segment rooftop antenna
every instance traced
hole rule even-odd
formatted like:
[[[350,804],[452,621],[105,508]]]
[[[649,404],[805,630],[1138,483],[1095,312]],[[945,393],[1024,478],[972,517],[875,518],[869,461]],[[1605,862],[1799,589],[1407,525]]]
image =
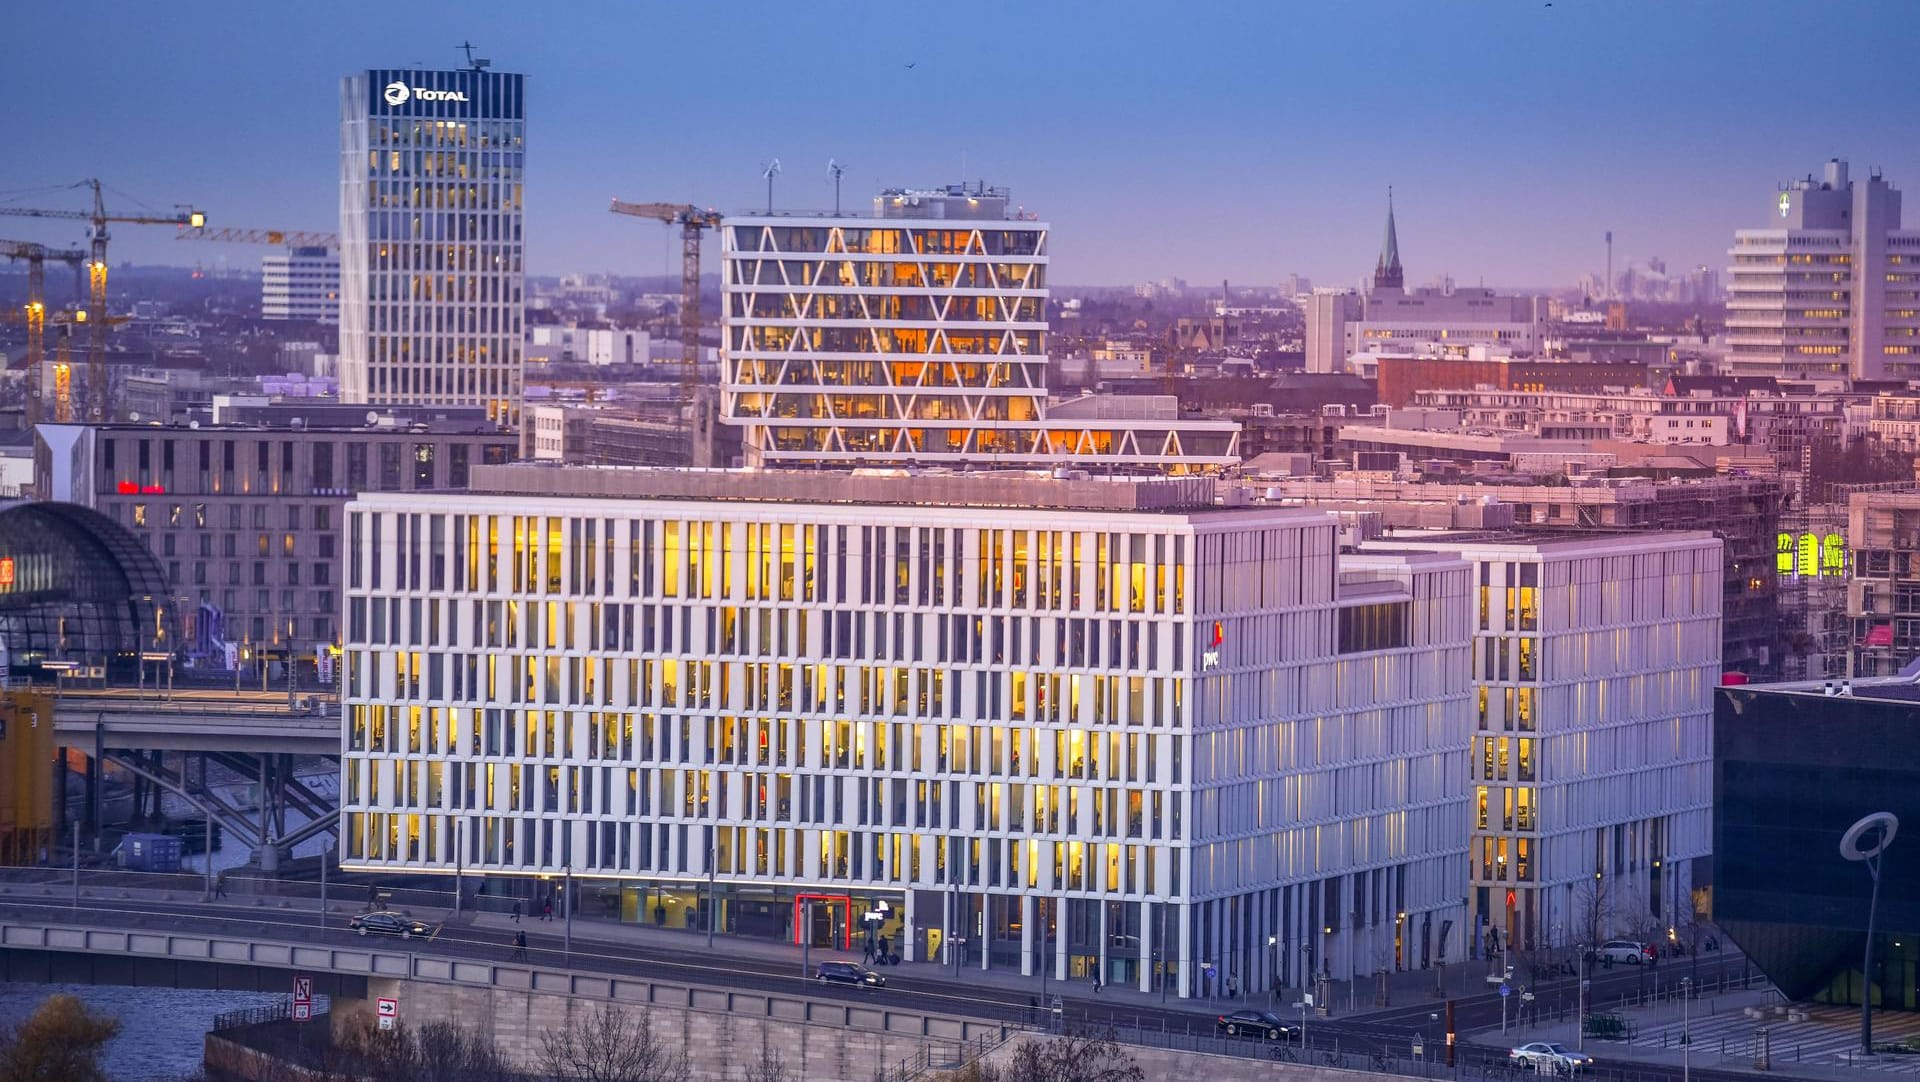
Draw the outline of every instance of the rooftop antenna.
[[[471,69],[477,71],[483,70],[490,66],[490,60],[485,58],[476,60],[473,55],[474,45],[469,41],[463,41],[457,48],[461,49],[465,54],[467,62]]]
[[[763,168],[763,176],[767,182],[767,212],[770,216],[773,212],[773,180],[781,171],[781,164],[778,158],[774,158]]]
[[[839,217],[841,210],[841,179],[845,169],[834,159],[829,160],[828,169],[834,183],[834,215]]]

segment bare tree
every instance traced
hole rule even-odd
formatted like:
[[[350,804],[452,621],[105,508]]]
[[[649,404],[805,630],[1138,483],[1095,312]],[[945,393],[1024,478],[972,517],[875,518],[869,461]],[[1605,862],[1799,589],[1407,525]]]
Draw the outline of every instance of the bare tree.
[[[583,1082],[679,1082],[688,1071],[686,1055],[675,1051],[652,1033],[651,1017],[643,1013],[636,1019],[610,1002],[587,1014],[586,1018],[543,1032],[538,1063],[545,1078]]]
[[[1577,917],[1576,931],[1583,937],[1588,950],[1597,950],[1610,933],[1614,917],[1614,892],[1609,878],[1597,874],[1592,879],[1583,880],[1577,888],[1575,900]]]
[[[799,1076],[786,1066],[784,1059],[774,1049],[763,1033],[761,1051],[758,1059],[742,1069],[742,1082],[799,1082]]]
[[[1048,1041],[1031,1041],[1020,1046],[1006,1068],[998,1073],[998,1082],[1145,1082],[1145,1074],[1132,1057],[1109,1035],[1059,1037]]]

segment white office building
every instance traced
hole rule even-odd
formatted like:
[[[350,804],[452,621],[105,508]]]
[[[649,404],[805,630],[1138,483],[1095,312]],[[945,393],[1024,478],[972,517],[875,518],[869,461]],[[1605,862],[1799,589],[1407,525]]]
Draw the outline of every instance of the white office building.
[[[264,256],[262,262],[262,320],[289,320],[331,324],[339,321],[340,263],[339,255],[326,247],[300,247]]]
[[[1739,230],[1729,254],[1727,316],[1730,369],[1736,374],[1760,374],[1804,378],[1824,376],[1876,379],[1920,379],[1920,230],[1901,229],[1901,195],[1876,172],[1864,181],[1851,180],[1845,160],[1828,161],[1821,177],[1795,181],[1777,192],[1769,209],[1774,222],[1770,228]]]
[[[516,423],[521,398],[524,307],[523,190],[525,146],[524,76],[483,70],[429,71],[399,69],[359,72],[342,80],[340,377],[343,402],[480,406],[504,423]]]
[[[1367,544],[1366,551],[1430,551],[1466,559],[1474,566],[1472,801],[1469,907],[1479,949],[1561,950],[1627,935],[1653,938],[1692,920],[1696,868],[1711,852],[1713,694],[1721,671],[1722,545],[1713,535],[1703,532],[1576,537],[1494,534],[1421,540],[1418,532]]]
[[[1337,555],[1334,517],[1306,509],[1218,506],[1209,477],[1071,480],[1040,471],[983,473],[662,470],[526,465],[476,469],[470,493],[364,497],[348,511],[341,853],[355,870],[571,877],[587,891],[617,891],[627,919],[699,928],[711,912],[721,933],[848,946],[867,926],[908,957],[1106,979],[1190,995],[1429,965],[1463,956],[1471,568],[1441,553]]]
[[[1151,417],[1139,423],[1048,417],[1047,295],[1048,225],[1010,206],[1003,188],[957,186],[928,190],[890,190],[875,198],[871,216],[731,216],[722,223],[724,328],[722,421],[743,427],[743,445],[751,465],[993,465],[1007,467],[1074,464],[1107,469],[1214,470],[1237,464],[1237,424]]]
[[[646,364],[650,362],[651,336],[644,330],[568,326],[548,324],[528,327],[525,354],[527,364],[577,363],[600,367],[619,365]]]

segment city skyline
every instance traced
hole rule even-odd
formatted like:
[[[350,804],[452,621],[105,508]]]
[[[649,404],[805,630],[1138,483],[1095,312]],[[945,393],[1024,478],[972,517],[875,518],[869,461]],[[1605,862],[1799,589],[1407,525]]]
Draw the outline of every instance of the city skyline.
[[[1294,271],[1325,285],[1357,284],[1377,255],[1387,185],[1393,184],[1409,285],[1448,275],[1463,284],[1564,286],[1604,266],[1604,232],[1615,233],[1616,268],[1657,255],[1671,267],[1724,266],[1727,235],[1764,224],[1770,192],[1831,156],[1881,170],[1896,187],[1920,172],[1920,154],[1888,144],[1902,100],[1887,9],[1860,5],[1823,10],[1823,34],[1805,36],[1785,5],[1601,6],[1563,0],[1440,10],[1398,3],[1324,9],[1227,5],[1176,22],[1149,8],[979,9],[972,20],[944,20],[937,39],[878,5],[845,5],[832,16],[739,4],[719,17],[679,10],[559,12],[536,27],[507,7],[160,14],[118,3],[101,13],[100,76],[74,80],[59,50],[33,50],[21,60],[26,84],[56,86],[27,127],[0,203],[51,205],[44,187],[98,174],[121,206],[195,204],[217,225],[337,230],[337,83],[368,66],[460,67],[464,39],[499,70],[526,73],[537,153],[528,161],[528,272],[671,273],[677,256],[671,231],[607,217],[608,197],[689,201],[732,212],[766,206],[762,164],[778,156],[777,208],[830,207],[829,158],[844,163],[843,205],[857,209],[878,187],[987,179],[1054,224],[1056,282],[1093,286],[1167,277],[1270,285]],[[158,229],[116,232],[113,261],[255,267],[263,249],[176,243]],[[1807,71],[1843,62],[1860,77],[1762,101],[1746,89],[1754,59],[1789,51]],[[26,38],[57,41],[62,25],[50,8],[22,13]],[[65,242],[75,230],[18,221],[20,237]],[[1038,56],[1020,40],[1063,42]],[[383,28],[378,41],[361,40],[371,17]],[[1350,55],[1316,46],[1358,40]]]

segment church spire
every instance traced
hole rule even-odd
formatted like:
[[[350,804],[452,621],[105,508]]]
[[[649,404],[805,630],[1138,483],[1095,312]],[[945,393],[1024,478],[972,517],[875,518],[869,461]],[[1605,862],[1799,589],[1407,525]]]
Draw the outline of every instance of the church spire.
[[[1376,289],[1387,288],[1404,289],[1404,277],[1398,249],[1392,201],[1392,189],[1388,187],[1388,211],[1383,248],[1374,274],[1373,283]]]

